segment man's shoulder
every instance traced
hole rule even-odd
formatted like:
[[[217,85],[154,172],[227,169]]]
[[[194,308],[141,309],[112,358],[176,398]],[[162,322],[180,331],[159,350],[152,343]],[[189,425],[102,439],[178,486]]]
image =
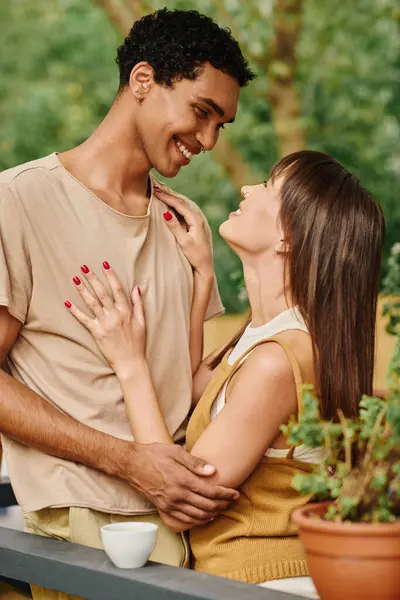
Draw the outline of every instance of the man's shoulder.
[[[199,205],[188,197],[181,193],[169,187],[164,181],[160,181],[157,177],[152,174],[153,182],[163,190],[169,194],[184,201],[186,203],[191,207],[196,208],[194,209],[200,212],[205,222],[208,224],[207,219]]]
[[[39,173],[45,171],[51,171],[58,166],[58,161],[55,153],[53,153],[44,157],[27,162],[8,169],[4,171],[0,172],[0,185],[10,185],[17,182],[17,180],[24,180],[27,178],[35,177]]]
[[[35,197],[34,190],[46,186],[49,182],[49,176],[52,180],[52,172],[60,165],[57,159],[55,153],[47,156],[10,168],[0,173],[0,201],[4,202],[6,198],[10,199],[22,199],[26,197]]]

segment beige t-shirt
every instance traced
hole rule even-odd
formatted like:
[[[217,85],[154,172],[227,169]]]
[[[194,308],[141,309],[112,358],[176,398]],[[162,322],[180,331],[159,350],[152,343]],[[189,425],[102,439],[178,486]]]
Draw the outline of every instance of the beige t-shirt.
[[[191,400],[191,374],[189,348],[189,323],[193,285],[192,269],[164,222],[162,214],[167,207],[152,194],[147,216],[133,217],[116,212],[91,192],[64,169],[55,153],[46,157],[0,173],[0,305],[6,306],[11,314],[24,324],[9,356],[9,363],[13,376],[76,420],[98,430],[126,440],[133,440],[119,383],[91,335],[63,306],[67,298],[87,311],[70,278],[80,274],[80,266],[85,263],[102,277],[101,263],[105,260],[111,263],[129,294],[135,284],[140,286],[147,318],[147,356],[160,405],[170,433],[178,440],[182,438]],[[19,503],[25,512],[50,507],[83,506],[114,513],[150,512],[154,509],[145,498],[124,482],[81,465],[48,455],[3,437],[4,452],[10,477]],[[224,311],[215,285],[207,318]],[[156,178],[151,174],[152,189]]]

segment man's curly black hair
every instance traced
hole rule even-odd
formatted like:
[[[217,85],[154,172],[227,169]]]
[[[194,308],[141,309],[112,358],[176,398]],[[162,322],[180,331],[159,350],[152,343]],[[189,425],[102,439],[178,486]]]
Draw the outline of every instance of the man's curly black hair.
[[[241,87],[246,86],[255,76],[243,55],[237,42],[233,38],[229,30],[221,28],[210,18],[195,11],[169,10],[165,8],[144,17],[135,23],[122,45],[118,48],[117,61],[120,73],[120,90],[128,84],[131,71],[136,64],[142,61],[149,63],[154,70],[156,83],[170,87],[177,81],[184,79],[195,79],[201,72],[204,63],[208,62],[215,68],[235,78]]]

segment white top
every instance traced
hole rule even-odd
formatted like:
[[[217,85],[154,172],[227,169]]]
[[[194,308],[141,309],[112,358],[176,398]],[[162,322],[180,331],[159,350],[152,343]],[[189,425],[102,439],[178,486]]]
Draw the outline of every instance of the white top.
[[[228,358],[228,364],[232,365],[235,361],[253,345],[258,341],[265,340],[287,330],[297,330],[308,332],[306,325],[303,318],[297,308],[293,307],[286,310],[279,314],[270,321],[259,327],[253,327],[249,324]],[[294,458],[308,463],[318,463],[325,459],[325,454],[323,448],[309,448],[302,445],[295,448],[294,453]],[[224,408],[226,400],[226,391],[228,382],[226,382],[216,398],[211,408],[211,419],[215,418]],[[264,456],[279,458],[285,458],[289,449],[280,449],[268,448]],[[251,354],[250,352],[241,362],[241,365]]]

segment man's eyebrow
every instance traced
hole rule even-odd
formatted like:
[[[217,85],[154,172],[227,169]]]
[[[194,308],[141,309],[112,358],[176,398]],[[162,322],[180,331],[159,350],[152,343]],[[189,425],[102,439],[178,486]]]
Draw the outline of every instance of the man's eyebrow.
[[[198,96],[198,99],[203,102],[207,104],[221,117],[225,116],[225,111],[212,99],[211,98]],[[227,122],[229,123],[233,123],[235,119],[234,118]]]

